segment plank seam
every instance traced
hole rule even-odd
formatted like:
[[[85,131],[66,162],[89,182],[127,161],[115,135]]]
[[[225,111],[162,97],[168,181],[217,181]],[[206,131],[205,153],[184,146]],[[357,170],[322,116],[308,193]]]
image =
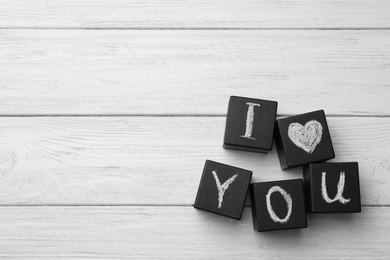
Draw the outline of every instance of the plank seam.
[[[226,114],[47,114],[15,115],[1,115],[0,113],[0,118],[15,117],[226,117]],[[344,114],[326,114],[327,117],[331,117],[342,118],[346,117],[353,118],[389,118],[390,115],[362,115],[356,114],[358,115]],[[284,117],[296,115],[297,114],[278,114],[277,117]]]
[[[28,204],[24,205],[16,204],[15,205],[7,204],[1,205],[0,203],[0,208],[3,207],[3,208],[12,207],[191,207],[192,209],[193,205],[191,204]],[[362,205],[362,207],[371,208],[373,208],[390,207],[390,204],[377,205],[369,204],[365,204],[367,205]],[[245,205],[246,208],[252,207],[249,205]]]
[[[258,27],[0,27],[0,30],[132,30],[136,31],[141,30],[148,30],[152,31],[157,30],[178,30],[176,31],[185,30],[202,30],[206,31],[223,30],[237,30],[270,31],[276,30],[279,31],[303,31],[328,30],[332,31],[345,30],[355,30],[359,31],[364,30],[379,30],[381,31],[386,30],[390,30],[390,27],[295,27],[264,27],[266,28]]]

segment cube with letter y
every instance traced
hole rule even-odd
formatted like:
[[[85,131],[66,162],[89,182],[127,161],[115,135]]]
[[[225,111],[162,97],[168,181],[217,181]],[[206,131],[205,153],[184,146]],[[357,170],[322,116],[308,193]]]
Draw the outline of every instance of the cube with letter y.
[[[358,162],[341,162],[337,163],[323,163],[311,164],[304,167],[303,171],[308,212],[317,213],[361,212],[361,205],[359,179],[358,166]]]
[[[194,205],[195,208],[211,212],[236,219],[241,219],[247,193],[252,175],[252,172],[247,170],[220,163],[208,160],[206,161]]]
[[[250,191],[253,221],[254,229],[259,232],[266,231],[302,228],[307,228],[307,220],[304,197],[303,184],[301,179],[252,183],[250,186]]]
[[[282,169],[286,169],[304,165],[311,163],[319,162],[334,158],[335,155],[325,115],[324,110],[319,110],[312,112],[293,116],[277,120],[275,130],[275,141],[280,163]]]
[[[268,100],[231,96],[230,99],[228,109],[223,147],[227,149],[231,149],[263,153],[267,153],[272,150],[274,127],[276,118],[277,106],[277,102]]]

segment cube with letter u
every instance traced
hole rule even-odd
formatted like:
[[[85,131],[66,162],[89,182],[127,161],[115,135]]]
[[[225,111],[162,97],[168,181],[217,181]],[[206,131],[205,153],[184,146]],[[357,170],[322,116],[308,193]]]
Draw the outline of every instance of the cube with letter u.
[[[348,213],[353,212],[361,212],[361,204],[358,166],[358,162],[339,162],[337,163],[323,163],[311,164],[304,167],[303,171],[308,212],[315,213],[339,213],[344,212]]]

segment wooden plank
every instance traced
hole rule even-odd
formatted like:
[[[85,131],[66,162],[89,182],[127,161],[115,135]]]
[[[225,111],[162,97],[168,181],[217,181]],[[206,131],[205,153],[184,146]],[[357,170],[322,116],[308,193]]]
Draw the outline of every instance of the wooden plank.
[[[170,28],[174,27],[187,28],[224,28],[228,27],[243,28],[355,28],[390,28],[390,1],[386,0],[371,1],[367,0],[348,0],[344,1],[330,0],[319,0],[307,1],[301,0],[279,1],[257,1],[253,0],[235,1],[213,0],[215,1],[197,0],[171,1],[167,0],[117,0],[113,1],[107,0],[82,1],[72,0],[62,2],[39,0],[35,1],[21,0],[2,0],[0,4],[0,27],[7,28],[33,27],[50,28]]]
[[[278,114],[295,114],[323,108],[328,114],[355,115],[390,115],[390,47],[390,31],[171,31],[167,31],[31,30],[0,30],[0,70],[2,74],[0,82],[0,114],[5,115],[79,114],[84,115],[118,114],[125,115],[163,114],[222,115],[226,113],[229,95],[249,96],[279,101]]]
[[[0,205],[58,204],[81,205],[121,204],[132,205],[191,205],[194,201],[205,160],[210,159],[254,171],[252,182],[286,179],[302,178],[301,168],[285,171],[281,170],[275,149],[268,155],[228,150],[224,150],[222,146],[225,121],[223,117],[0,117]],[[390,205],[390,174],[390,137],[388,133],[390,126],[390,118],[340,117],[328,117],[330,130],[336,154],[334,161],[359,161],[362,203],[366,205]]]
[[[390,252],[389,220],[390,216],[390,208],[363,208],[363,212],[358,214],[325,214],[309,215],[309,225],[308,229],[258,233],[253,230],[250,208],[245,208],[243,218],[239,221],[196,210],[190,207],[0,207],[0,258],[5,259],[83,259],[92,258],[97,259],[164,258],[187,259],[266,259],[388,259]]]

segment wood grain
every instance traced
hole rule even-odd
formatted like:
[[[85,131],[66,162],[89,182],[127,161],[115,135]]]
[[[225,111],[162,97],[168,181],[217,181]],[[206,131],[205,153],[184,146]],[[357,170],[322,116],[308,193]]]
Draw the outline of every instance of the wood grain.
[[[390,102],[390,0],[312,0],[267,1],[249,0],[237,1],[215,0],[83,0],[55,1],[1,0],[0,8],[0,259],[186,259],[388,259],[390,254],[389,222],[390,216]],[[241,222],[201,211],[192,208],[205,159],[210,159],[253,170],[253,182],[302,177],[301,168],[281,172],[276,152],[265,155],[221,149],[228,99],[230,95],[246,96],[279,101],[279,115],[290,115],[321,109],[326,110],[337,161],[359,161],[363,212],[356,214],[325,214],[309,215],[308,229],[261,233],[253,232],[250,208],[246,206]]]
[[[275,100],[279,102],[278,114],[296,114],[323,108],[328,114],[349,115],[390,115],[390,47],[390,31],[129,31],[20,30],[0,30],[0,70],[2,74],[0,82],[0,114],[5,115],[76,115],[148,115],[152,114],[209,115],[226,115],[228,96],[235,95]]]
[[[363,213],[353,214],[331,214],[309,215],[309,225],[308,229],[258,233],[253,230],[250,208],[245,208],[242,220],[238,221],[187,207],[0,207],[0,258],[5,259],[99,259],[162,258],[189,259],[336,259],[388,259],[390,252],[390,241],[388,221],[390,214],[390,208],[363,208]]]
[[[34,1],[22,0],[1,0],[0,5],[0,27],[5,28],[113,28],[229,28],[344,28],[390,28],[390,1],[386,0],[371,1],[367,0],[348,0],[344,1],[330,0],[320,0],[258,1],[254,0],[234,1],[215,0],[211,1],[203,0],[183,0],[179,1],[159,0],[84,0],[52,1],[38,0]]]
[[[254,171],[252,182],[286,179],[302,178],[301,168],[285,171],[281,170],[275,149],[268,155],[222,149],[225,117],[1,117],[0,124],[0,204],[5,205],[57,204],[74,205],[123,205],[191,205],[194,201],[205,160],[209,159]],[[390,138],[388,132],[390,128],[390,118],[328,117],[330,131],[336,155],[335,161],[358,161],[360,170],[362,205],[390,205],[390,177],[388,173],[390,168]]]

